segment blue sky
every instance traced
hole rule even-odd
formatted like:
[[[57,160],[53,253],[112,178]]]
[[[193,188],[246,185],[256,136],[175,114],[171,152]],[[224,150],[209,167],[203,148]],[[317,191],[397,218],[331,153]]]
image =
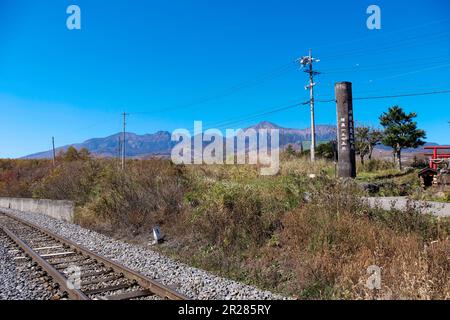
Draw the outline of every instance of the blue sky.
[[[57,146],[83,141],[89,138],[106,136],[121,131],[121,111],[130,112],[128,131],[144,133],[181,128],[192,128],[194,120],[202,120],[207,126],[230,119],[238,119],[298,101],[306,101],[309,94],[303,89],[308,79],[292,61],[312,48],[314,55],[321,59],[316,68],[324,73],[317,78],[317,99],[332,99],[335,81],[353,81],[354,97],[385,95],[450,89],[450,3],[446,0],[420,0],[398,1],[376,0],[332,1],[268,0],[124,1],[78,0],[64,1],[0,0],[0,157],[17,157],[51,148],[51,136],[56,138]],[[379,115],[391,105],[398,104],[407,110],[418,112],[419,126],[427,131],[429,142],[450,143],[450,94],[419,97],[361,101],[354,101],[355,117],[359,124],[377,125]],[[269,120],[283,126],[301,128],[309,126],[309,111],[307,107],[300,107],[237,123],[230,127],[244,126],[263,120]],[[81,7],[83,29],[71,31],[66,28],[66,8],[73,3]],[[382,11],[382,30],[369,30],[366,26],[366,8],[371,4],[378,4]],[[320,124],[335,124],[335,104],[317,103],[316,122]]]

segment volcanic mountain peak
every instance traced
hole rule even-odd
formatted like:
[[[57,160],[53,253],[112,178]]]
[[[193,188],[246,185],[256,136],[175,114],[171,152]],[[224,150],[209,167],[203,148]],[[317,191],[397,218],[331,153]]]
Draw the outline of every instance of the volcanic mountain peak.
[[[249,128],[257,129],[255,130],[264,129],[285,129],[271,122],[267,121],[262,121],[257,124]]]

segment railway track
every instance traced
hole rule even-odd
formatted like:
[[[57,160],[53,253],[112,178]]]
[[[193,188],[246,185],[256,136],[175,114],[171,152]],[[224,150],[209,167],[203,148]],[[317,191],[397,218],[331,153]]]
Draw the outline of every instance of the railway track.
[[[40,280],[48,282],[50,288],[57,292],[54,296],[55,299],[96,300],[164,299],[177,300],[184,300],[189,298],[156,281],[134,271],[116,262],[101,256],[69,240],[53,233],[46,229],[7,213],[0,213],[0,229],[13,241],[14,247],[9,252],[15,255],[14,260],[18,263],[32,261]]]

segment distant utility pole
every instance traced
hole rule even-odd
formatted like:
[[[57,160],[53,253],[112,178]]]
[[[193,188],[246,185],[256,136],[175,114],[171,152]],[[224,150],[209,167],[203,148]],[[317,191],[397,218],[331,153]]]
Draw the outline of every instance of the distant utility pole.
[[[123,171],[125,167],[125,151],[126,129],[126,116],[130,114],[124,112],[122,113],[123,119],[123,130],[122,147],[122,160],[121,167]]]
[[[321,74],[313,69],[313,62],[319,62],[320,60],[313,57],[312,55],[312,51],[310,48],[308,56],[304,56],[299,59],[300,63],[304,68],[303,71],[309,74],[309,84],[304,88],[310,90],[310,102],[311,124],[311,145],[310,149],[311,161],[314,162],[315,160],[315,152],[316,142],[315,127],[314,104],[314,86],[316,85],[314,82],[314,76],[319,74]]]
[[[117,154],[117,164],[119,171],[121,167],[121,154],[122,150],[121,143],[121,136],[119,133],[118,137],[118,141]]]
[[[52,143],[53,159],[53,167],[57,166],[56,165],[56,157],[55,148],[55,144],[54,137],[52,137]]]

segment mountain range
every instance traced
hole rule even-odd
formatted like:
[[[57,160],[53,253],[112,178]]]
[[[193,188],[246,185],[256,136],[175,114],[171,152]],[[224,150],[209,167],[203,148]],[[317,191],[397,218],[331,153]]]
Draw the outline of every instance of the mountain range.
[[[126,144],[125,148],[127,157],[138,158],[146,158],[154,156],[160,156],[165,157],[170,155],[172,148],[177,143],[171,140],[171,133],[167,131],[159,131],[155,133],[139,135],[131,132],[126,132],[125,136]],[[102,138],[95,138],[87,140],[81,143],[76,143],[56,148],[56,153],[64,151],[71,146],[77,149],[86,148],[94,155],[98,157],[117,157],[119,154],[122,132]],[[278,129],[280,133],[280,146],[284,147],[290,144],[299,145],[300,142],[304,142],[305,150],[309,145],[311,134],[310,128],[302,129],[285,128],[267,121],[263,121],[253,126],[249,127],[255,129]],[[317,141],[329,141],[336,138],[336,127],[332,125],[316,125],[316,137]],[[43,159],[52,157],[52,150],[45,151],[29,155],[24,157],[26,159]]]
[[[156,156],[161,157],[169,157],[173,146],[178,143],[171,140],[171,133],[167,131],[159,131],[155,133],[139,135],[131,132],[126,132],[126,156],[130,158],[147,158]],[[123,133],[118,133],[102,138],[93,138],[80,143],[71,144],[56,148],[56,153],[64,151],[71,146],[77,149],[86,148],[96,157],[119,157],[120,143]],[[300,149],[300,141],[305,149],[309,149],[309,142],[311,138],[311,132],[310,128],[301,129],[285,128],[268,121],[263,121],[255,125],[247,128],[260,129],[278,129],[280,134],[280,147],[283,148],[289,145],[293,145],[294,149]],[[316,140],[320,142],[336,140],[336,125],[316,125]],[[43,159],[52,157],[52,149],[22,157],[26,159]],[[382,152],[390,152],[391,148],[380,145],[375,148]],[[409,153],[423,152],[423,147],[416,149],[405,149],[404,152]],[[434,143],[427,143],[426,146],[438,145]]]

